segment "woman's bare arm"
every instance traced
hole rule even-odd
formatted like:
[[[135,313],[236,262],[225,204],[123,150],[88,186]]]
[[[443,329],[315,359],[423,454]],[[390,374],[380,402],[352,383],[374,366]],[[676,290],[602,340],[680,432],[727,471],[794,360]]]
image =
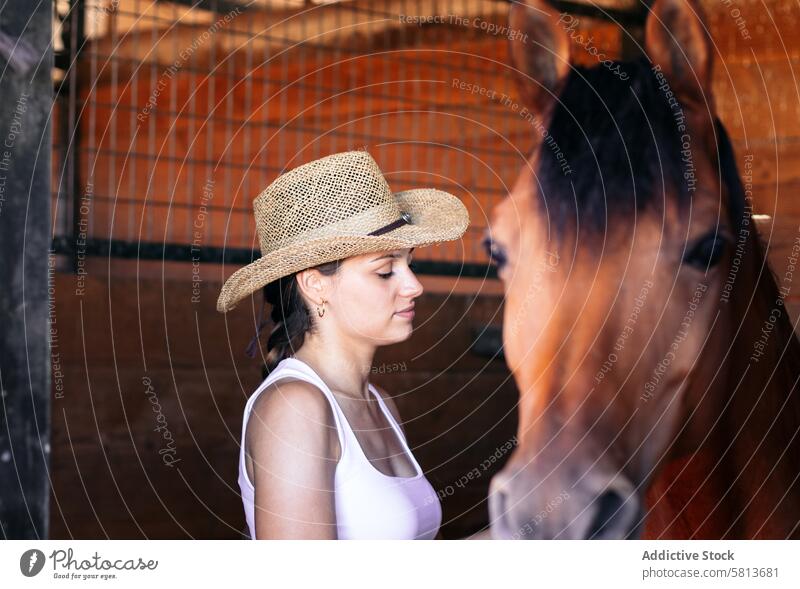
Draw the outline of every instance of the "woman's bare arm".
[[[263,392],[254,404],[247,428],[248,444],[253,460],[255,495],[255,525],[256,539],[337,539],[334,493],[334,476],[339,445],[334,417],[328,401],[317,387],[302,381],[291,381],[282,384],[276,383]]]

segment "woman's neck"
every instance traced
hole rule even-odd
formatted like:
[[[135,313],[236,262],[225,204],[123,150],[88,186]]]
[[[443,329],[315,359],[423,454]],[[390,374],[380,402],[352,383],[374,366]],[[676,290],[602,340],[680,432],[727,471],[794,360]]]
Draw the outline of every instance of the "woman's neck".
[[[370,400],[371,396],[368,389],[369,376],[374,355],[375,347],[359,347],[328,342],[324,342],[318,337],[311,337],[306,340],[298,351],[294,354],[295,358],[309,365],[323,380],[330,389],[334,390],[339,394],[358,399]]]

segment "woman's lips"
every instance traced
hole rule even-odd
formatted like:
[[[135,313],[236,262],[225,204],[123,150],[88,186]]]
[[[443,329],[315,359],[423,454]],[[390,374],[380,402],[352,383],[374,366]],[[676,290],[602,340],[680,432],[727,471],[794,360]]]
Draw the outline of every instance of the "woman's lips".
[[[400,316],[398,317],[409,319],[413,319],[415,315],[415,312],[413,307],[412,307],[408,310],[400,312],[396,312],[395,315]]]

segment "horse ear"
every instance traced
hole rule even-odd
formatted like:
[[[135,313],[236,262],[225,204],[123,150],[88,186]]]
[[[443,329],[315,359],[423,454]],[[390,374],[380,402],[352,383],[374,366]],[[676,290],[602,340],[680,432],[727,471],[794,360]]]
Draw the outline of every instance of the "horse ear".
[[[703,104],[710,101],[712,72],[712,42],[705,25],[701,8],[695,0],[656,0],[647,19],[645,29],[645,46],[648,56],[655,65],[660,67],[673,92],[680,101],[686,104]]]
[[[540,117],[545,118],[551,107],[555,103],[570,69],[570,45],[567,29],[570,23],[563,22],[565,18],[573,21],[572,16],[560,14],[545,0],[528,0],[513,3],[509,15],[509,29],[516,32],[510,39],[510,59],[517,85],[523,102],[528,109]]]

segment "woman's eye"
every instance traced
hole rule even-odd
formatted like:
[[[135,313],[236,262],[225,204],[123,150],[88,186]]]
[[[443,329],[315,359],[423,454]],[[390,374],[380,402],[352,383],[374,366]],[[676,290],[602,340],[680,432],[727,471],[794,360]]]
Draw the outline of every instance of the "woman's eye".
[[[699,240],[691,250],[684,256],[683,261],[688,264],[696,268],[704,271],[713,267],[719,263],[723,256],[727,242],[726,238],[723,237],[717,233],[710,233]]]
[[[386,273],[378,273],[378,276],[383,279],[387,279],[394,275],[394,271],[390,271]],[[408,266],[412,273],[416,270],[417,266],[414,262],[409,262]]]

